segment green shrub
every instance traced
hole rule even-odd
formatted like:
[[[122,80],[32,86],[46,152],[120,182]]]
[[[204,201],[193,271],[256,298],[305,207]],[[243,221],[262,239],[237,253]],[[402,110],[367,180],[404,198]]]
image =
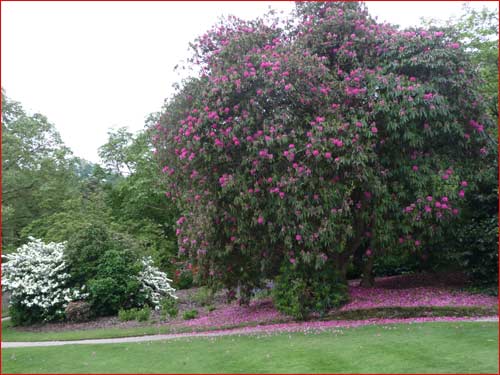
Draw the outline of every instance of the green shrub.
[[[214,305],[210,305],[206,307],[209,312],[211,312],[217,309],[216,308]]]
[[[138,310],[135,308],[131,308],[133,309],[124,310],[126,309],[120,309],[118,312],[118,319],[121,321],[128,321],[135,320],[137,315]]]
[[[138,274],[140,265],[135,261],[135,257],[133,253],[124,249],[124,251],[110,250],[103,255],[100,260],[100,264],[96,268],[96,274],[94,278],[88,281],[88,290],[90,294],[89,298],[94,310],[97,315],[113,315],[121,308],[128,308],[143,305],[145,296],[140,293],[141,285],[139,280],[133,276]]]
[[[183,317],[184,321],[185,320],[195,319],[198,315],[198,311],[194,309],[192,310],[191,310],[184,312]]]
[[[326,264],[319,270],[303,265],[299,267],[289,263],[281,267],[280,274],[276,279],[273,291],[273,300],[275,305],[278,310],[297,319],[301,320],[305,319],[312,313],[318,313],[322,316],[327,313],[330,309],[340,306],[348,301],[348,293],[347,286],[340,279],[331,264]]]
[[[78,231],[68,241],[65,252],[65,256],[71,276],[71,284],[75,286],[86,285],[89,294],[88,301],[91,305],[92,313],[97,316],[115,315],[120,309],[142,306],[145,302],[145,297],[141,290],[141,284],[137,277],[142,267],[139,261],[137,246],[132,239],[126,236],[112,231],[103,223],[97,223],[88,226]]]
[[[37,306],[33,306],[29,308],[24,305],[19,303],[11,302],[8,310],[9,314],[10,320],[14,326],[25,325],[31,325],[40,322],[43,315],[43,311]]]
[[[214,294],[212,290],[206,287],[200,287],[197,291],[192,297],[193,301],[199,305],[204,306],[211,304],[212,304],[214,298]]]
[[[170,297],[166,297],[161,300],[160,305],[161,303],[161,309],[162,319],[165,319],[167,315],[172,318],[178,317],[177,316],[179,311],[177,302],[174,298]]]
[[[143,308],[137,311],[136,316],[136,320],[140,322],[145,322],[149,320],[151,315],[151,308],[148,306],[144,306]]]
[[[98,223],[86,227],[76,232],[68,241],[65,250],[65,255],[73,283],[83,285],[95,276],[95,272],[102,256],[108,251],[115,248],[110,232],[104,224]]]
[[[151,309],[149,306],[145,306],[141,309],[136,308],[126,309],[120,309],[118,312],[118,319],[121,321],[127,321],[136,320],[140,322],[144,322],[149,320],[151,315]]]

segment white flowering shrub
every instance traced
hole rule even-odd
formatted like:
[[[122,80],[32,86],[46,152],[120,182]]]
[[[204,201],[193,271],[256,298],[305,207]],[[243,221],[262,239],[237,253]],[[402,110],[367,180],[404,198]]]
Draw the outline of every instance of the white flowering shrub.
[[[10,308],[12,319],[15,324],[30,324],[37,321],[44,321],[53,320],[64,316],[64,309],[71,300],[84,299],[87,295],[83,291],[84,287],[79,290],[70,288],[66,285],[70,276],[66,271],[67,266],[64,260],[64,243],[45,243],[40,240],[30,237],[30,242],[20,247],[13,253],[2,256],[2,291],[11,291]]]
[[[138,276],[141,283],[141,291],[149,302],[154,305],[155,309],[159,309],[162,297],[169,296],[175,299],[178,299],[175,295],[175,289],[171,287],[170,283],[172,280],[168,278],[166,273],[159,270],[153,263],[153,259],[150,257],[144,257],[141,261],[143,266]]]

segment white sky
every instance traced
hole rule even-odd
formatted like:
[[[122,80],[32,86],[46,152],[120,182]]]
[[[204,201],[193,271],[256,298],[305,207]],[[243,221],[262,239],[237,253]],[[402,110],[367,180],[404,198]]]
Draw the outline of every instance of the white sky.
[[[221,14],[232,14],[249,20],[265,13],[269,6],[288,12],[294,7],[289,1],[271,2],[68,2],[1,2],[1,84],[10,98],[21,102],[26,110],[45,114],[59,131],[64,141],[76,155],[98,163],[97,148],[106,142],[108,128],[126,126],[133,131],[142,130],[147,114],[160,110],[164,100],[173,93],[172,84],[179,81],[179,76],[173,72],[173,67],[187,57],[188,43],[209,29]],[[433,1],[371,1],[366,4],[371,14],[380,20],[404,26],[417,25],[421,17],[446,19],[460,13],[463,2]],[[499,10],[497,1],[470,1],[474,8],[485,6]]]

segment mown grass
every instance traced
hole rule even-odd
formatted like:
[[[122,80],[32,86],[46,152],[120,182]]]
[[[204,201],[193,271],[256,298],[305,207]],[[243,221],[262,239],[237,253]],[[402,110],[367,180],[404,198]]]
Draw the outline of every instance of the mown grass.
[[[77,330],[42,332],[36,332],[24,330],[21,328],[13,327],[11,322],[7,321],[2,322],[2,341],[10,342],[25,341],[56,341],[109,338],[139,336],[159,334],[178,333],[237,328],[245,326],[250,326],[263,325],[256,323],[247,323],[235,325],[225,325],[214,327],[185,327],[174,329],[168,325],[146,325],[138,327],[122,328],[116,327],[81,330]],[[395,307],[391,308],[378,308],[348,311],[337,312],[321,318],[321,320],[360,320],[374,318],[409,318],[427,316],[459,316],[463,317],[497,315],[497,310],[493,308],[479,307]],[[270,324],[284,322],[279,320],[268,323]]]
[[[229,336],[213,338],[187,338],[165,341],[121,344],[81,345],[9,349],[2,350],[2,373],[498,373],[498,324],[489,322],[433,322],[433,323],[368,326],[317,333],[307,332],[244,336]]]

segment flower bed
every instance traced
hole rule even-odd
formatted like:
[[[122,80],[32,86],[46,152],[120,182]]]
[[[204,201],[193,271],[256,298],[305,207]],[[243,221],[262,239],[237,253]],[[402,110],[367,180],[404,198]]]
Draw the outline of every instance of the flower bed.
[[[449,279],[439,279],[434,275],[420,274],[377,278],[375,288],[360,288],[357,281],[351,282],[349,286],[350,296],[350,302],[337,311],[344,312],[365,309],[383,308],[440,307],[473,307],[494,309],[498,307],[498,301],[496,297],[479,294],[472,294],[445,284],[451,284],[455,285],[460,284],[460,280],[452,274]],[[236,303],[228,305],[219,305],[215,311],[200,314],[198,318],[187,321],[173,322],[174,326],[203,327],[221,327],[225,326],[267,324],[275,322],[285,322],[292,321],[292,319],[278,312],[274,307],[270,298],[252,301],[249,306],[240,306]]]

